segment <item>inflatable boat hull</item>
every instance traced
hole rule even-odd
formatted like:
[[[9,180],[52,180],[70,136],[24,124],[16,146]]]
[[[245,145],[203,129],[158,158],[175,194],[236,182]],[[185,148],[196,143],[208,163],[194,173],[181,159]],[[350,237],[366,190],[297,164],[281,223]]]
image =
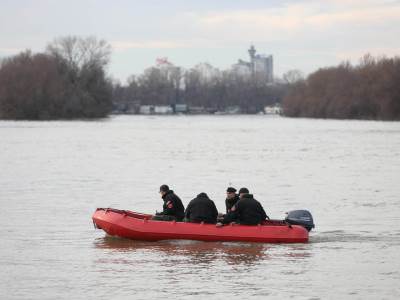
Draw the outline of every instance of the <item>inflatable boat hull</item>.
[[[308,232],[304,227],[296,225],[290,225],[282,221],[267,221],[264,225],[249,226],[236,224],[232,224],[221,227],[217,227],[213,224],[193,223],[180,222],[170,221],[171,222],[151,220],[152,215],[138,213],[130,211],[107,208],[98,208],[92,216],[93,221],[96,227],[103,230],[109,235],[138,240],[155,241],[173,239],[178,239],[208,241],[230,241],[251,242],[274,243],[303,243],[308,242]]]

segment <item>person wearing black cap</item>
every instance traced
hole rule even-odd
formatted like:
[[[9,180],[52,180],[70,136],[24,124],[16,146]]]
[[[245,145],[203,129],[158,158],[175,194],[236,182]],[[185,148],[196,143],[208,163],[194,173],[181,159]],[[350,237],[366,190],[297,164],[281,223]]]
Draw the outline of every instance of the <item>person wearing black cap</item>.
[[[168,221],[176,220],[177,221],[182,221],[184,217],[184,207],[181,200],[173,191],[169,189],[168,185],[161,185],[159,192],[164,202],[163,205],[163,211],[158,213],[152,218],[153,220]]]
[[[217,223],[217,226],[221,226],[223,224],[228,224],[232,222],[236,222],[245,225],[256,225],[261,223],[268,217],[265,211],[260,203],[254,198],[252,194],[246,193],[242,193],[239,201],[232,207],[229,213],[225,215],[221,223]],[[244,191],[241,189],[242,192]]]
[[[228,187],[226,191],[226,198],[225,202],[226,208],[226,213],[230,213],[229,212],[234,205],[239,201],[239,197],[237,193],[236,195],[236,189],[232,187]]]
[[[247,188],[243,187],[241,188],[240,188],[238,193],[239,195],[240,200],[244,194],[249,194],[249,190]]]
[[[197,195],[197,197],[190,201],[185,211],[185,221],[195,223],[200,223],[202,222],[211,224],[215,224],[217,220],[218,212],[214,202],[209,198],[207,194],[203,192]]]

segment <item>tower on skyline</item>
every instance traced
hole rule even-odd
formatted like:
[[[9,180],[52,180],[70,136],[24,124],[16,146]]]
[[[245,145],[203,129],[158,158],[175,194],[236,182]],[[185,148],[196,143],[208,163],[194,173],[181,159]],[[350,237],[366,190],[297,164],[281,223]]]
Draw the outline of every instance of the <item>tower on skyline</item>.
[[[250,63],[239,59],[238,62],[231,67],[239,73],[244,75],[247,74],[251,74],[251,76],[259,78],[268,82],[273,82],[273,59],[272,55],[256,54],[256,50],[254,46],[255,45],[251,45],[248,51],[250,59]]]

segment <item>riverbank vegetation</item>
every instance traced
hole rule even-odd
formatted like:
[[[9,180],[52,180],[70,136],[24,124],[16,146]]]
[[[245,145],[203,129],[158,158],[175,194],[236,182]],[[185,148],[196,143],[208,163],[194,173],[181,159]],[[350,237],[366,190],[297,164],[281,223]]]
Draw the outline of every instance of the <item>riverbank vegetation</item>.
[[[265,106],[280,103],[286,91],[286,84],[282,82],[273,84],[262,78],[248,74],[239,74],[233,70],[220,70],[207,63],[201,63],[187,70],[186,70],[167,61],[154,67],[150,67],[138,76],[131,76],[127,85],[115,84],[113,103],[120,104],[155,105],[168,105],[185,104],[190,107],[202,108],[209,112],[224,111],[228,108],[237,107],[241,113],[256,113],[264,110]]]
[[[266,78],[249,73],[244,74],[232,69],[222,71],[205,62],[188,69],[176,66],[164,58],[138,76],[131,76],[126,85],[111,80],[106,74],[106,68],[110,61],[111,47],[107,42],[91,37],[85,38],[70,36],[56,39],[42,53],[33,53],[29,50],[0,61],[0,119],[24,119],[35,120],[93,118],[107,117],[113,109],[121,113],[138,113],[140,106],[152,105],[176,107],[180,103],[193,109],[186,112],[201,113],[257,113],[263,111],[265,106],[282,105],[284,115],[291,117],[400,120],[400,58],[375,58],[369,55],[364,56],[359,65],[354,66],[349,63],[343,63],[336,67],[322,68],[304,78],[300,71],[292,70],[283,75],[282,79],[277,78],[274,82],[267,82]]]
[[[54,40],[47,48],[45,52],[34,54],[28,50],[15,56],[3,59],[0,65],[0,119],[20,119],[39,120],[58,119],[91,118],[105,117],[110,113],[112,106],[112,86],[105,74],[105,68],[109,61],[111,48],[105,41],[90,37],[85,38],[73,37],[65,37]]]
[[[312,73],[304,80],[299,80],[293,83],[282,103],[284,114],[291,117],[329,118],[342,119],[366,119],[389,120],[400,120],[400,58],[376,58],[366,54],[361,60],[359,65],[353,66],[349,63],[343,63],[336,67],[324,68]]]

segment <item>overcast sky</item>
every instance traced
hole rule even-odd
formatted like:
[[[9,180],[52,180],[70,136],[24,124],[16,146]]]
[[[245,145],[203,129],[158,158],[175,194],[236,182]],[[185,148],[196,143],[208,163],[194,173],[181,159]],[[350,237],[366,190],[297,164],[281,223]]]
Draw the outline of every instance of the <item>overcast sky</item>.
[[[170,61],[177,65],[189,68],[200,62],[207,62],[221,69],[228,68],[240,58],[248,60],[247,48],[253,43],[260,54],[272,54],[274,58],[275,75],[279,76],[290,69],[300,69],[306,74],[321,67],[335,65],[346,59],[356,63],[361,56],[368,52],[374,55],[400,56],[400,1],[350,0],[315,1],[201,0],[166,0],[154,1],[116,0],[112,1],[100,0],[0,0],[0,57],[12,55],[26,49],[41,51],[56,37],[71,35],[87,36],[92,35],[107,40],[113,47],[112,59],[108,72],[114,77],[123,81],[131,74],[139,74],[146,68],[154,65],[157,57],[168,57]]]

